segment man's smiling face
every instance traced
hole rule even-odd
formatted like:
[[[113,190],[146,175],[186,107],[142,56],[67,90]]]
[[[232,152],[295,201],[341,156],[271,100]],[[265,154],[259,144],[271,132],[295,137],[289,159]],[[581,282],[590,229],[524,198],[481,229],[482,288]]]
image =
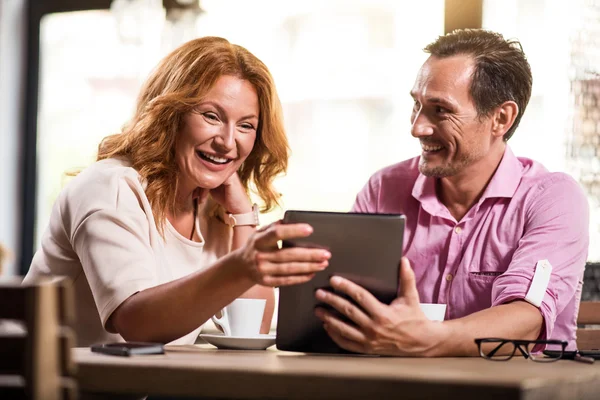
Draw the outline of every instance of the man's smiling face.
[[[414,105],[411,116],[412,129],[411,134],[420,140],[422,149],[419,171],[426,176],[445,177],[456,175],[467,167],[484,158],[489,151],[491,139],[491,123],[489,118],[479,117],[470,92],[474,63],[473,59],[467,55],[459,55],[451,57],[441,58],[432,56],[425,62],[418,74],[411,93],[414,100]]]

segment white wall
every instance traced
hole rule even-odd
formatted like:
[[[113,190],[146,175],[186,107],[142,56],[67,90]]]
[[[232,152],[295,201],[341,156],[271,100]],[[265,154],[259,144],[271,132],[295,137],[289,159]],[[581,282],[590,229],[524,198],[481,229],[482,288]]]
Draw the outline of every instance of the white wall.
[[[27,0],[0,0],[0,241],[13,253],[5,267],[4,275],[14,274],[17,270],[16,257],[19,251],[18,246],[20,231],[20,227],[18,223],[21,213],[19,198],[20,165],[21,161],[20,155],[21,137],[20,131],[24,96],[24,66],[26,23],[25,14]]]

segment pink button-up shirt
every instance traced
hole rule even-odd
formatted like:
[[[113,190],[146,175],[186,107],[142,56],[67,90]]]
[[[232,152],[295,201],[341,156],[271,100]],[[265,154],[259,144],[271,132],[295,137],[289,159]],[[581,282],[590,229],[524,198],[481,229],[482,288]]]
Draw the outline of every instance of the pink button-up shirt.
[[[406,215],[406,223],[403,252],[408,257],[415,272],[420,301],[424,303],[447,303],[446,319],[459,318],[490,307],[525,298],[533,278],[538,260],[547,259],[553,267],[551,277],[540,308],[545,323],[539,338],[567,340],[570,348],[575,348],[577,316],[589,239],[589,215],[587,199],[577,182],[565,173],[550,173],[540,164],[527,158],[517,158],[507,146],[503,159],[480,199],[459,222],[436,197],[435,178],[423,176],[418,170],[419,156],[383,169],[374,174],[357,197],[352,211],[374,213],[401,213]]]

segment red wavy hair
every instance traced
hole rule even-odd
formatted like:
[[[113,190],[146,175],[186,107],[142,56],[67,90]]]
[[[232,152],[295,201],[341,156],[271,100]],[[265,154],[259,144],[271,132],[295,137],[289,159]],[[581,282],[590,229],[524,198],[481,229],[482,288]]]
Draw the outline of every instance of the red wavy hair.
[[[197,105],[221,76],[230,75],[246,80],[254,86],[258,96],[260,111],[256,140],[252,152],[240,167],[238,173],[247,193],[252,188],[264,203],[263,211],[271,210],[278,202],[280,195],[273,187],[273,181],[277,175],[286,172],[289,155],[289,147],[284,129],[282,110],[273,79],[267,67],[256,57],[243,47],[232,44],[225,39],[216,37],[204,37],[187,42],[173,51],[162,60],[147,80],[140,92],[135,113],[129,124],[124,127],[122,133],[109,136],[103,139],[99,146],[97,160],[115,157],[125,157],[147,183],[146,193],[151,205],[157,227],[162,233],[167,211],[174,212],[179,176],[178,166],[175,160],[175,147],[183,116]]]

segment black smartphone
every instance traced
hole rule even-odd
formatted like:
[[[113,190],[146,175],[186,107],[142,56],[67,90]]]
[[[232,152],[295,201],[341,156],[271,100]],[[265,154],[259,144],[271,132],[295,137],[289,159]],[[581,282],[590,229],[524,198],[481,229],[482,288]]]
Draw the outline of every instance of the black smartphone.
[[[564,351],[563,356],[562,354],[562,359],[568,359],[573,360],[577,354],[584,357],[589,357],[595,359],[600,359],[600,349],[596,349],[592,350],[568,351]],[[555,358],[559,356],[561,352],[560,350],[544,350],[542,354]]]
[[[92,352],[121,356],[143,355],[152,354],[164,354],[164,349],[163,344],[159,343],[141,342],[113,342],[111,343],[103,343],[95,344],[90,347]]]

